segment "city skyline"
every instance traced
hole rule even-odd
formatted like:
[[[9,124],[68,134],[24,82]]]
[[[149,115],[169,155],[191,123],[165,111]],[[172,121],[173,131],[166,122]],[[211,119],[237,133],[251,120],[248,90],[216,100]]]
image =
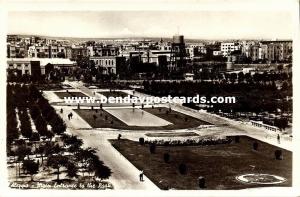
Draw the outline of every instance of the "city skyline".
[[[203,11],[197,12],[193,11],[189,12],[183,11],[112,11],[90,12],[69,11],[59,12],[58,11],[52,12],[30,12],[9,12],[8,19],[8,34],[35,35],[54,37],[93,38],[111,38],[146,37],[171,37],[176,34],[181,34],[190,39],[221,39],[292,39],[292,15],[286,11]]]

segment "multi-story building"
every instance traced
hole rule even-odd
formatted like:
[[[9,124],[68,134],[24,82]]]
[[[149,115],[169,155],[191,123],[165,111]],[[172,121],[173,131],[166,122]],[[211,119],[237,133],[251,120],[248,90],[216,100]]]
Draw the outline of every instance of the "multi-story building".
[[[240,50],[240,45],[239,47],[238,43],[232,42],[223,42],[225,43],[221,43],[221,51],[223,56],[227,56],[231,54],[231,52],[235,51]]]
[[[86,57],[87,55],[87,49],[81,46],[74,46],[72,47],[71,48],[71,60],[75,60],[82,57]]]
[[[153,63],[157,66],[168,66],[170,64],[171,58],[171,51],[167,51],[153,50],[149,50],[144,52],[143,53],[141,56],[141,61],[144,63]]]
[[[265,52],[265,56],[266,58],[269,62],[276,61],[292,61],[292,41],[264,41],[262,42],[261,42],[264,47],[263,51]]]
[[[256,61],[260,59],[260,53],[259,55],[260,47],[259,45],[252,45],[250,48],[250,56],[252,61]]]
[[[97,68],[103,74],[116,74],[116,56],[92,56],[94,57],[90,57],[90,60],[94,61],[96,69]]]
[[[28,57],[35,58],[58,58],[56,57],[65,58],[66,56],[66,48],[63,46],[54,46],[51,45],[47,46],[30,46],[28,49]]]
[[[75,68],[76,62],[72,61],[68,59],[54,58],[8,58],[7,61],[7,68],[8,72],[10,70],[14,71],[20,75],[28,74],[29,75],[43,75],[47,74],[46,71],[46,67],[52,67],[52,69],[57,69],[63,71],[73,69]]]
[[[26,50],[25,46],[14,45],[8,44],[7,47],[7,57],[10,58],[22,58],[27,57]]]

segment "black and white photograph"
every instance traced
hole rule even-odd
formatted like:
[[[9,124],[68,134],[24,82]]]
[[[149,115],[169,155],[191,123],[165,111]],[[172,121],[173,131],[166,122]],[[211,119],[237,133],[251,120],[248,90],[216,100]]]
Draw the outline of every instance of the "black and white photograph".
[[[3,146],[2,150],[3,160],[1,164],[5,186],[8,191],[36,193],[40,195],[52,195],[48,191],[71,192],[81,191],[94,192],[99,196],[102,192],[129,191],[137,191],[141,195],[151,195],[152,191],[157,196],[183,191],[192,192],[194,196],[223,196],[230,192],[236,196],[268,196],[297,196],[299,184],[296,174],[298,156],[296,150],[300,142],[295,131],[295,93],[293,80],[297,80],[297,76],[293,75],[299,42],[299,1],[273,1],[267,0],[250,2],[233,0],[207,1],[173,1],[162,1],[162,6],[155,6],[159,1],[149,2],[138,9],[135,1],[117,2],[110,6],[100,1],[83,2],[66,0],[61,4],[53,1],[54,9],[50,8],[50,2],[30,1],[23,3],[16,0],[11,2],[3,2],[6,26],[3,30],[1,47],[4,53],[2,57],[3,103]]]

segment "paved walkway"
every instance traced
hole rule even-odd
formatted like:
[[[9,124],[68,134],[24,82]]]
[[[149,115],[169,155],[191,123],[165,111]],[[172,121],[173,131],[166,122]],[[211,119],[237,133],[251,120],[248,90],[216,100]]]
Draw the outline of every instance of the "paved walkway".
[[[108,140],[117,138],[118,132],[107,129],[92,129],[91,126],[72,110],[75,107],[65,106],[53,106],[61,116],[67,125],[67,132],[71,134],[76,135],[84,141],[84,147],[93,147],[97,149],[97,154],[102,161],[113,171],[112,175],[108,181],[112,183],[115,189],[121,189],[148,190],[159,190],[159,188],[150,180],[145,176],[143,182],[139,182],[139,176],[140,170],[133,165],[122,155],[116,150],[112,147]],[[73,113],[73,118],[68,121],[67,114],[71,112]],[[63,113],[59,113],[61,109],[63,109]],[[83,92],[87,94],[89,92]]]

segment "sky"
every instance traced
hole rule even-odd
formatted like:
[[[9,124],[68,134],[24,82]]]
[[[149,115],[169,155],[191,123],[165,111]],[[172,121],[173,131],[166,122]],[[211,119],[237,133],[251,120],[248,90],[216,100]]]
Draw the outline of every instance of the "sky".
[[[68,37],[101,38],[128,37],[171,37],[176,34],[183,34],[186,38],[203,39],[292,39],[292,15],[287,11],[237,11],[216,11],[212,10],[210,11],[88,11],[83,12],[79,11],[11,11],[8,15],[8,34],[29,34],[49,36]]]

